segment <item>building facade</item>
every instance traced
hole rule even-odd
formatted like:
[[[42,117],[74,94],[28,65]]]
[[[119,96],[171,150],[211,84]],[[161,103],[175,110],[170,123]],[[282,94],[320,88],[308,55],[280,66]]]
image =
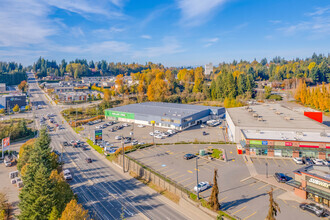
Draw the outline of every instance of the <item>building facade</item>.
[[[205,66],[205,75],[210,75],[213,71],[213,64],[211,63],[207,64]]]
[[[127,105],[105,110],[105,115],[106,119],[123,121],[128,122],[147,125],[151,125],[154,123],[156,127],[170,128],[180,130],[182,130],[197,124],[200,124],[210,119],[216,118],[224,114],[225,111],[224,108],[220,108],[207,106],[201,106],[182,104],[169,103],[155,102],[145,102],[147,103],[142,103]]]
[[[14,108],[14,106],[18,105],[20,108],[26,106],[26,95],[24,94],[10,94],[8,95],[4,95],[0,96],[0,106],[1,108],[10,109]]]
[[[330,207],[330,170],[329,166],[315,166],[311,165],[311,166],[304,167],[294,171],[294,181],[290,181],[287,183],[295,188],[295,194],[300,197],[304,199],[312,200],[314,202],[318,203],[327,207]]]

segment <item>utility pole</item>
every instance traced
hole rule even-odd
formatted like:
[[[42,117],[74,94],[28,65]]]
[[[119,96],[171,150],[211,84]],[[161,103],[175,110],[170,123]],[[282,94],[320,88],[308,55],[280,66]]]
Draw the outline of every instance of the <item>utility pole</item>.
[[[266,178],[268,178],[268,163],[266,162],[265,166],[266,164]]]
[[[198,201],[200,199],[199,196],[199,192],[198,183],[199,185],[198,180],[198,155],[196,158],[196,177],[197,185],[196,183],[197,189],[197,195]]]

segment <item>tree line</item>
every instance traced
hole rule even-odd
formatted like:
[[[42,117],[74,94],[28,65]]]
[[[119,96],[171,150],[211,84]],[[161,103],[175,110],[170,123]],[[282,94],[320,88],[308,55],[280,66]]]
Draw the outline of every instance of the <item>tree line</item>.
[[[27,79],[26,72],[22,65],[15,62],[1,62],[0,60],[0,83],[4,83],[7,85],[16,85],[20,83],[22,81]]]
[[[74,194],[71,189],[69,184],[65,181],[61,172],[62,170],[56,154],[51,151],[50,144],[51,140],[47,132],[43,129],[37,139],[31,139],[20,147],[19,158],[17,167],[21,174],[24,186],[19,195],[20,200],[19,205],[21,212],[18,217],[20,219],[42,219],[58,220],[75,219],[80,220],[87,219],[87,211],[84,210],[81,205],[78,205]]]
[[[324,84],[313,87],[307,87],[306,82],[302,80],[301,79],[296,90],[295,95],[295,99],[300,102],[304,105],[309,106],[316,109],[327,112],[329,112],[330,108],[330,84],[325,84],[324,82],[322,83]]]

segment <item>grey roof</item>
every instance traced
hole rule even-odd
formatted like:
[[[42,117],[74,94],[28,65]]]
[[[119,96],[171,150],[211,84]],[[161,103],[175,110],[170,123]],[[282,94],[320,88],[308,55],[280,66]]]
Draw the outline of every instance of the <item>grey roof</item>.
[[[327,130],[330,128],[325,125],[321,123],[315,121],[303,115],[303,113],[294,111],[283,106],[279,104],[264,104],[258,105],[249,106],[249,110],[245,107],[230,108],[226,110],[236,126],[243,128],[247,128],[252,129],[254,128],[264,130],[268,128],[289,129],[318,129]],[[262,118],[262,120],[257,120],[258,118]]]
[[[181,104],[174,103],[154,102],[143,102],[145,103],[140,103],[127,105],[113,108],[106,110],[125,112],[146,115],[151,115],[164,117],[175,118],[180,119],[188,116],[205,110],[218,109],[224,109],[220,107],[203,106],[199,105]]]

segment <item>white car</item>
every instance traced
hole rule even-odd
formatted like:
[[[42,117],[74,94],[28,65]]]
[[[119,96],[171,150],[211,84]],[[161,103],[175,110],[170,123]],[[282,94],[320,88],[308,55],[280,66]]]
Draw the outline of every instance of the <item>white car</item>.
[[[122,136],[115,136],[116,141],[117,140],[121,140],[122,138]]]
[[[146,127],[145,126],[141,124],[140,124],[136,127],[142,128]]]
[[[321,159],[312,159],[313,163],[316,165],[323,165],[323,160]]]
[[[156,136],[155,134],[155,138],[159,139],[163,139],[164,138],[161,134],[157,134]]]
[[[205,190],[209,188],[210,186],[211,185],[207,182],[201,182],[196,186],[194,188],[195,193],[196,192],[200,192]]]
[[[154,132],[155,134],[159,134],[162,133],[158,130],[155,130]]]
[[[171,135],[167,132],[164,132],[160,134],[164,137],[167,137]]]
[[[297,164],[303,164],[302,158],[296,157],[292,159],[294,160],[293,161]]]
[[[66,180],[72,180],[72,176],[70,171],[67,169],[66,168],[63,172],[64,178]]]
[[[132,145],[137,145],[138,143],[137,139],[136,141],[135,139],[133,142],[132,140]]]
[[[152,136],[155,134],[152,132],[150,132],[149,135]]]
[[[123,124],[124,127],[128,127],[128,124],[126,123]]]
[[[323,164],[327,166],[330,166],[330,162],[327,160],[322,160]]]

